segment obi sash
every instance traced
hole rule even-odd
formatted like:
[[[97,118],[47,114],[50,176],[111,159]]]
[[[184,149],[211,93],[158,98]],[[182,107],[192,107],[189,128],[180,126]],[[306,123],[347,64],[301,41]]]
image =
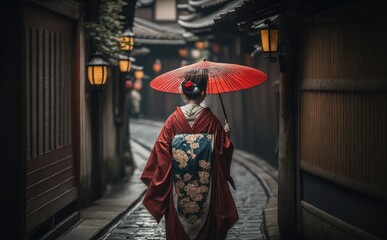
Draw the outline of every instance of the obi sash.
[[[194,239],[197,235],[205,222],[207,217],[210,203],[211,193],[211,187],[213,159],[213,134],[181,134],[175,135],[172,141],[172,150],[173,160],[172,162],[174,203],[180,221],[190,239]]]

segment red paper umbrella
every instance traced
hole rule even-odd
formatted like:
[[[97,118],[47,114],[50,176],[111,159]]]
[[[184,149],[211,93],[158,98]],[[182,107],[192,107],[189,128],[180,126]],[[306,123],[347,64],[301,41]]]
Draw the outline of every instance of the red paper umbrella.
[[[173,70],[158,76],[150,82],[150,87],[158,91],[178,94],[181,83],[187,75],[191,75],[208,74],[207,94],[216,94],[237,91],[247,89],[258,85],[267,79],[267,75],[261,71],[250,67],[235,64],[221,63],[217,63],[204,60],[199,62]]]
[[[227,121],[227,118],[220,93],[238,91],[254,87],[262,83],[267,79],[267,75],[261,71],[254,68],[236,64],[220,63],[212,62],[205,60],[170,71],[158,76],[150,82],[150,87],[158,91],[170,93],[180,93],[180,85],[187,75],[193,75],[208,74],[208,80],[206,94],[219,94],[224,113]]]

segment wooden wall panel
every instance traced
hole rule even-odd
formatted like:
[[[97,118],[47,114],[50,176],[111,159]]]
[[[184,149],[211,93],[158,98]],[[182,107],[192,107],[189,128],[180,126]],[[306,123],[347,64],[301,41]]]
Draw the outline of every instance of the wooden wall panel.
[[[55,85],[56,81],[55,80],[56,73],[55,62],[56,64],[55,57],[55,53],[56,33],[52,32],[50,32],[50,44],[49,65],[49,73],[50,71],[49,80],[49,109],[50,115],[49,119],[50,123],[49,130],[50,134],[49,139],[50,144],[50,149],[53,149],[55,145],[55,122],[56,114],[55,109],[56,111],[55,104]]]
[[[75,177],[71,177],[61,182],[55,186],[49,191],[47,191],[39,195],[35,198],[29,201],[28,206],[26,210],[27,214],[29,214],[38,209],[38,208],[57,196],[70,189],[75,185],[74,178]]]
[[[26,115],[25,113],[26,119],[26,129],[30,129],[26,131],[25,142],[26,146],[25,153],[25,158],[29,160],[32,156],[32,130],[31,132],[32,126],[32,116],[31,112],[32,108],[32,102],[31,104],[32,96],[31,81],[26,80],[25,90],[26,92],[26,102],[25,107]],[[30,28],[26,27],[24,31],[25,31],[25,57],[26,61],[25,72],[25,78],[30,80],[31,72],[31,38],[30,34],[31,36]]]
[[[43,45],[43,33],[44,29],[38,27],[37,32],[38,36],[37,37],[37,78],[38,82],[37,87],[37,106],[38,114],[37,112],[38,117],[37,119],[38,131],[37,135],[38,135],[37,141],[38,149],[37,148],[38,155],[40,155],[44,153],[43,147],[44,145],[44,116],[45,112],[44,105],[44,93],[43,70],[44,66],[43,57],[44,52]]]
[[[31,75],[27,77],[27,81],[30,81],[31,95],[27,97],[27,102],[30,102],[31,106],[31,111],[27,113],[27,119],[30,114],[31,122],[31,128],[26,130],[31,132],[31,157],[34,157],[38,155],[37,151],[38,147],[37,134],[38,134],[37,125],[38,121],[37,120],[37,94],[38,96],[37,89],[37,64],[36,60],[37,52],[37,30],[35,27],[31,27],[29,31],[31,37],[30,38],[30,62],[25,63],[27,66],[30,65],[31,71]]]
[[[27,201],[28,201],[38,196],[46,191],[51,189],[58,185],[64,181],[66,181],[74,176],[75,172],[73,167],[67,167],[58,172],[54,176],[50,178],[50,177],[43,180],[38,184],[32,185],[26,189],[26,197]]]
[[[352,92],[345,93],[308,91],[302,94],[301,109],[301,130],[300,134],[301,146],[301,160],[309,164],[340,175],[366,183],[382,186],[387,186],[387,160],[387,116],[387,96],[384,92],[368,93],[369,94]]]
[[[76,188],[72,188],[62,193],[51,200],[47,202],[46,202],[38,209],[27,215],[27,231],[29,232],[31,231],[41,223],[48,219],[48,218],[52,216],[70,203],[77,199],[78,192]]]
[[[366,20],[360,19],[347,19],[336,23],[316,25],[305,29],[301,46],[303,47],[302,56],[300,108],[300,154],[301,166],[304,170],[339,183],[351,183],[346,186],[368,193],[365,186],[377,187],[381,197],[386,198],[387,177],[385,173],[387,172],[387,106],[387,54],[387,32],[385,31],[387,24],[383,21],[376,25]]]
[[[56,37],[55,46],[55,60],[56,58],[55,65],[55,73],[56,71],[55,81],[54,85],[55,85],[55,125],[54,133],[55,139],[55,147],[60,146],[60,138],[59,134],[61,126],[60,115],[61,117],[60,106],[60,93],[61,87],[60,83],[61,83],[60,79],[61,75],[60,62],[61,64],[60,57],[60,49],[61,35],[57,33]]]
[[[26,157],[26,227],[29,232],[54,215],[77,198],[77,191],[75,181],[75,167],[72,140],[72,94],[71,90],[72,82],[72,49],[73,29],[72,22],[68,19],[40,9],[31,7],[26,9],[25,14],[26,23],[25,28],[25,65],[26,73],[25,77],[26,87]]]
[[[354,80],[358,79],[371,81],[374,79],[382,79],[386,80],[387,74],[387,68],[385,68],[387,61],[387,45],[385,44],[387,40],[387,34],[385,30],[387,26],[386,22],[382,21],[375,24],[376,19],[372,19],[372,22],[361,19],[348,19],[347,21],[335,24],[314,25],[313,27],[306,28],[303,34],[303,41],[301,45],[304,49],[303,54],[302,71],[303,79],[350,79]]]
[[[31,27],[26,30],[26,70],[26,86],[27,102],[26,106],[27,118],[27,138],[26,147],[27,151],[26,160],[43,154],[49,151],[57,149],[71,143],[72,134],[71,113],[71,68],[70,64],[71,54],[69,53],[63,54],[71,47],[69,39],[64,41],[63,36],[57,33],[42,29]]]
[[[72,121],[73,117],[72,115],[73,113],[72,102],[74,98],[75,94],[73,96],[72,89],[72,82],[74,74],[73,75],[72,66],[72,61],[73,57],[71,54],[72,53],[70,50],[70,54],[66,55],[66,63],[70,63],[71,64],[66,64],[66,79],[70,79],[71,80],[67,82],[66,87],[67,92],[66,93],[66,97],[67,111],[66,109],[67,115],[67,124],[66,128],[67,132],[67,138],[66,145],[72,143],[73,135],[73,125]],[[72,42],[70,36],[67,36],[65,49],[73,49]]]
[[[48,152],[50,149],[49,142],[50,144],[50,97],[49,99],[51,87],[50,86],[49,74],[50,68],[50,31],[44,29],[43,34],[43,70],[43,82],[45,90],[44,89],[43,98],[43,102],[44,100],[43,106],[44,112],[43,116],[44,118],[43,122],[44,134],[44,141],[43,152]]]

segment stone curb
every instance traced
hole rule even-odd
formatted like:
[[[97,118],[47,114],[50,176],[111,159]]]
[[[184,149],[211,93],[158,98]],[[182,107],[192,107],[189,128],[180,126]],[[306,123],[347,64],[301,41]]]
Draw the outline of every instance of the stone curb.
[[[268,196],[268,199],[262,213],[263,219],[261,229],[264,234],[264,238],[268,240],[276,240],[281,239],[278,226],[277,209],[278,183],[278,171],[273,167],[263,160],[256,156],[248,153],[241,150],[234,150],[234,160],[239,162],[239,163],[247,168],[250,172],[256,176],[261,183],[265,190]]]
[[[129,180],[124,180],[111,186],[105,193],[103,197],[97,200],[90,206],[81,210],[81,217],[76,225],[59,237],[62,240],[87,239],[99,239],[124,216],[139,204],[146,191],[146,187],[139,179],[139,172],[142,170],[135,170],[135,171]],[[135,158],[145,158],[145,155],[149,155],[149,150],[132,140],[132,151]],[[146,150],[147,154],[144,153]]]
[[[145,190],[144,190],[141,195],[139,195],[137,199],[130,204],[130,206],[124,211],[119,214],[111,221],[98,231],[95,235],[90,238],[94,240],[100,239],[112,228],[117,224],[118,224],[121,219],[131,211],[136,208],[141,201],[146,192]]]

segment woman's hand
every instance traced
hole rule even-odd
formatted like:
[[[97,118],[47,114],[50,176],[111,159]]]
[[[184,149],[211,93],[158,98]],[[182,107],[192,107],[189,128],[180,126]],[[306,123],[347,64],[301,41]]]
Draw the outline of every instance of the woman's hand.
[[[230,133],[231,131],[230,125],[229,124],[225,124],[224,129],[224,130],[226,133]]]
[[[230,138],[231,128],[229,124],[228,124],[226,120],[225,123],[224,130],[228,137]]]

